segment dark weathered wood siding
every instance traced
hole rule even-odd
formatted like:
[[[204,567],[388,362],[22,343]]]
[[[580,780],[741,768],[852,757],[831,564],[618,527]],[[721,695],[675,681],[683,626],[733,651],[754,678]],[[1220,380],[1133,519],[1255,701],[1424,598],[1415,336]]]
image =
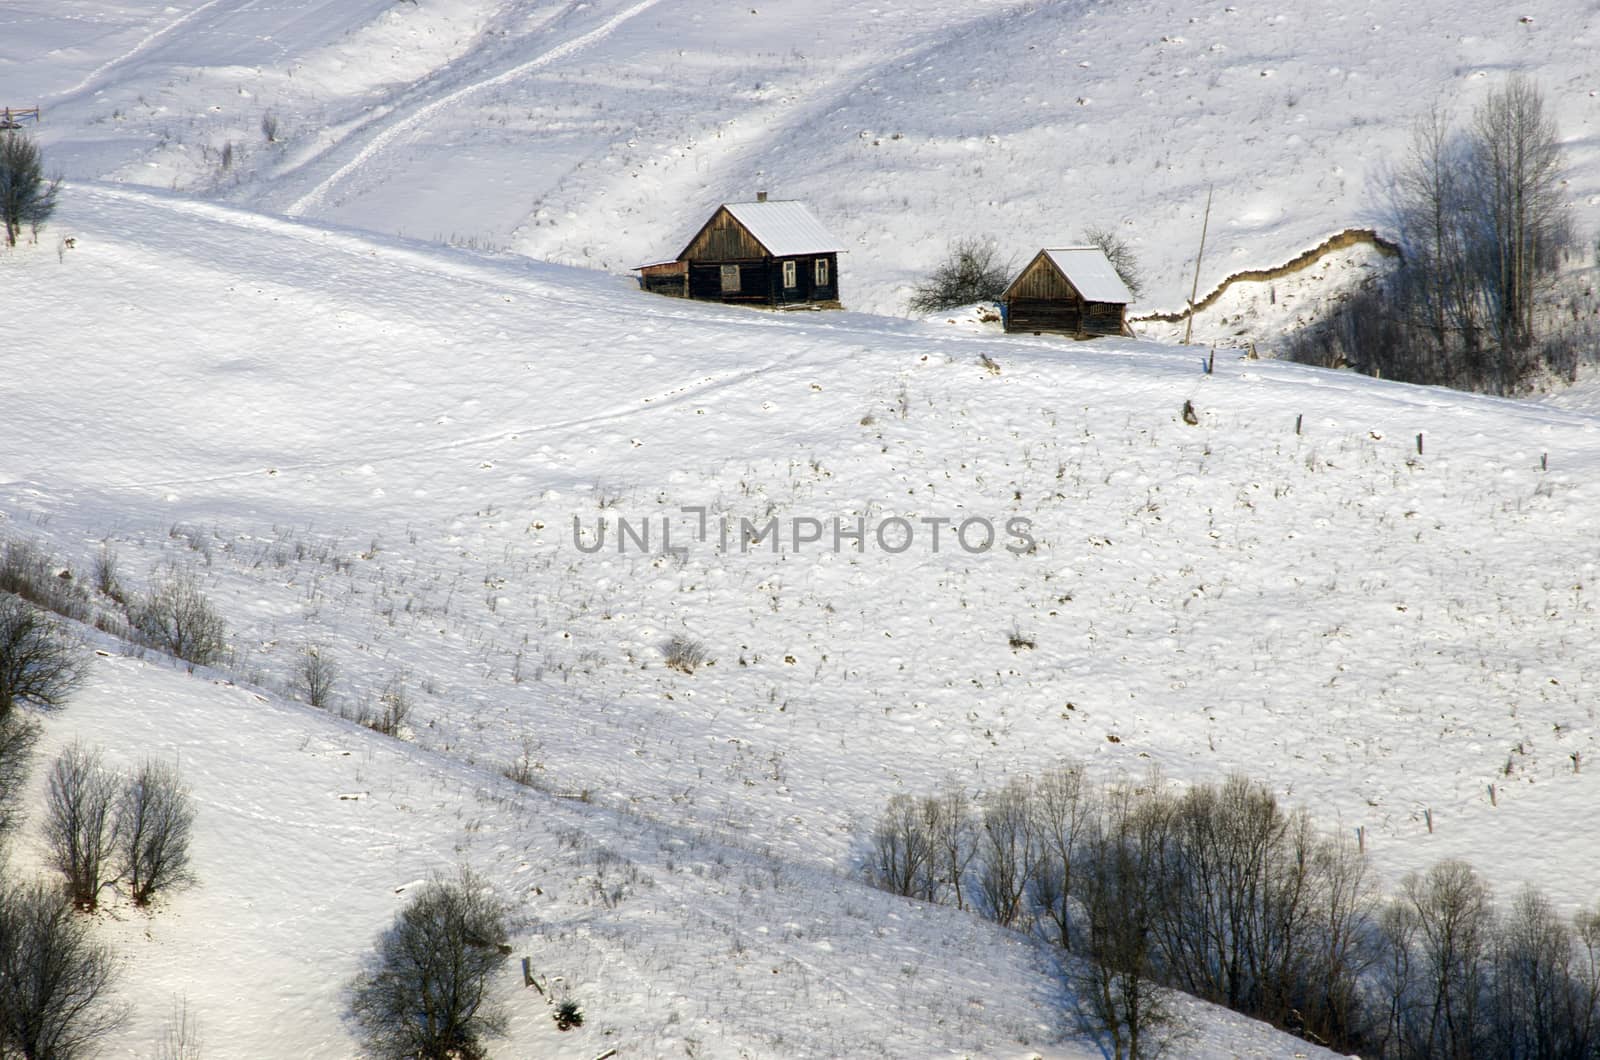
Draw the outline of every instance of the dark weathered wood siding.
[[[640,267],[640,285],[645,290],[660,294],[679,297],[689,296],[688,281],[688,266],[686,262],[674,261]]]
[[[1009,332],[1047,332],[1074,335],[1120,335],[1124,331],[1125,307],[1123,303],[1086,302],[1043,254],[1036,257],[1012,285],[1005,300],[1005,330]]]
[[[773,258],[726,207],[720,207],[675,261],[641,267],[641,286],[653,292],[728,303],[765,306],[814,305],[839,308],[838,253]],[[738,291],[723,290],[723,267],[738,269]],[[784,262],[795,263],[795,286],[784,285]],[[817,262],[826,262],[826,280],[817,283]]]
[[[732,215],[725,207],[720,207],[684,251],[680,258],[693,262],[727,262],[764,259],[767,252]]]
[[[837,254],[795,257],[787,259],[762,257],[756,260],[728,262],[692,261],[688,263],[689,297],[731,303],[775,306],[814,303],[832,303],[838,301]],[[740,274],[739,292],[735,293],[723,292],[721,267],[725,264],[736,266]],[[796,285],[792,289],[784,286],[783,263],[789,260],[796,262]],[[819,257],[827,261],[828,282],[820,285],[816,283],[816,262]]]

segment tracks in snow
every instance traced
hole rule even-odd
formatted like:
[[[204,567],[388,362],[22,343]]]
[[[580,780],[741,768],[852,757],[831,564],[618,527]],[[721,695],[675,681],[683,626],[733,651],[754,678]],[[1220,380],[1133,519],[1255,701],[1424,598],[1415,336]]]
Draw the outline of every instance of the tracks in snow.
[[[433,118],[436,114],[473,94],[508,82],[565,58],[609,36],[624,24],[657,4],[661,0],[641,0],[592,30],[552,48],[536,57],[495,75],[464,85],[422,106],[384,128],[349,161],[289,206],[285,212],[292,217],[301,216],[324,201],[330,190],[373,159],[397,139]]]
[[[224,2],[224,0],[207,0],[197,7],[143,38],[130,50],[102,64],[83,78],[78,84],[56,95],[56,101],[71,98],[93,87],[97,81],[112,70],[149,51],[162,39],[177,29],[193,21],[211,9]]]

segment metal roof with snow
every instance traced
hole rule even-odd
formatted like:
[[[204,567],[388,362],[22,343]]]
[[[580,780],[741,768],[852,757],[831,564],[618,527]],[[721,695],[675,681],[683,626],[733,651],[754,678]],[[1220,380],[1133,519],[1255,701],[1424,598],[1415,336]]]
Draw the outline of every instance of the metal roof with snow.
[[[844,252],[842,245],[815,217],[802,202],[791,200],[726,203],[723,207],[774,257]]]
[[[1041,251],[1077,291],[1084,301],[1128,304],[1134,299],[1102,249],[1096,246],[1081,246],[1057,249],[1045,249]]]

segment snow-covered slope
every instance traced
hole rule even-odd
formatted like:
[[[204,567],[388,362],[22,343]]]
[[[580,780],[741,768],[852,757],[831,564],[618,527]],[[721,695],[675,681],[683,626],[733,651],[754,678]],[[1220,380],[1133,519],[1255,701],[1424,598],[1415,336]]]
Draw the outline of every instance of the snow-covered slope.
[[[270,978],[283,1006],[316,1009],[306,1055],[341,1054],[337,993],[394,904],[393,890],[454,859],[483,866],[514,895],[525,863],[547,893],[568,887],[553,942],[542,905],[520,940],[553,969],[569,960],[601,1028],[669,1054],[677,1020],[704,1020],[706,1054],[832,1055],[862,1034],[884,1055],[1074,1049],[1051,975],[1012,937],[940,910],[915,910],[914,938],[864,954],[851,938],[914,914],[853,882],[871,821],[891,793],[927,793],[950,776],[978,791],[1074,757],[1105,778],[1158,766],[1177,782],[1248,772],[1332,828],[1365,827],[1375,866],[1387,880],[1447,853],[1472,857],[1499,888],[1537,881],[1566,907],[1592,901],[1593,850],[1553,839],[1580,832],[1594,794],[1567,756],[1593,756],[1593,517],[1600,442],[1592,416],[1228,357],[1206,376],[1195,353],[1151,345],[1012,338],[847,314],[770,315],[659,299],[607,275],[371,237],[123,187],[77,183],[57,222],[76,248],[26,247],[0,260],[7,296],[27,309],[31,340],[7,351],[0,503],[5,535],[39,541],[81,572],[109,546],[133,588],[168,562],[196,570],[230,622],[238,656],[227,675],[267,697],[107,659],[83,705],[51,721],[51,748],[80,732],[122,759],[187,746],[209,822],[199,889],[174,901],[178,915],[124,933],[141,1015],[127,1041],[156,1033],[153,995],[184,989],[254,1056],[280,1009],[199,974],[185,957],[241,916],[235,974]],[[395,680],[411,691],[410,750],[278,701],[300,654],[313,643],[342,668],[337,705],[355,711]],[[612,868],[551,852],[570,829],[630,843],[639,899],[585,907],[585,877]],[[739,857],[749,920],[687,887],[678,842]],[[994,550],[975,554],[921,520],[979,518],[1002,528]],[[715,662],[687,676],[664,667],[662,645],[675,634],[699,640]],[[813,991],[761,993],[744,975],[794,959]],[[523,755],[541,787],[582,801],[519,795],[497,773]],[[1256,1040],[1205,1015],[1200,1047],[1228,1054]],[[304,829],[324,830],[314,857],[274,878],[272,866]],[[734,520],[729,546],[693,539],[695,505]],[[738,522],[775,519],[784,547],[741,549]],[[867,526],[866,548],[832,549],[832,520]],[[650,547],[616,548],[616,519],[653,527]],[[302,946],[325,971],[307,993],[293,984]],[[1006,551],[1011,518],[1027,519],[1032,552]],[[808,922],[770,878],[803,880]],[[519,1024],[513,1050],[544,1039],[539,1014]],[[686,553],[662,551],[662,517]],[[590,554],[600,517],[613,534]],[[230,802],[233,780],[260,793]]]
[[[571,4],[510,0],[307,0],[271,5],[215,0],[105,5],[73,0],[19,0],[0,16],[0,86],[46,108],[43,138],[67,174],[181,189],[276,211],[428,239],[466,241],[616,272],[676,251],[716,204],[764,189],[810,202],[852,249],[841,277],[852,308],[899,312],[906,284],[925,274],[953,236],[986,235],[1020,262],[1041,245],[1075,241],[1090,224],[1123,231],[1151,273],[1146,306],[1176,308],[1186,295],[1208,187],[1217,189],[1202,289],[1234,271],[1280,263],[1338,229],[1375,222],[1376,180],[1405,147],[1411,122],[1435,99],[1465,112],[1508,71],[1526,71],[1543,85],[1569,148],[1570,191],[1581,230],[1600,222],[1599,85],[1591,55],[1600,44],[1592,4],[1547,0],[1511,7],[1485,0],[1356,8],[1330,1],[1187,6],[1159,2],[815,3],[769,6],[744,0],[608,0]],[[261,131],[266,115],[276,120],[274,144]]]
[[[121,989],[136,1012],[115,1050],[143,1056],[180,991],[207,1023],[208,1056],[349,1055],[340,991],[414,880],[468,862],[522,903],[517,948],[589,1010],[582,1034],[559,1035],[514,968],[496,987],[515,1008],[507,1055],[912,1055],[1087,1056],[1045,952],[966,916],[885,897],[857,882],[868,832],[887,797],[956,782],[977,793],[1073,757],[1102,779],[1161,769],[1176,784],[1245,771],[1334,831],[1360,827],[1385,882],[1449,854],[1470,858],[1502,893],[1535,881],[1564,909],[1594,901],[1595,851],[1581,837],[1593,803],[1594,705],[1597,422],[1584,390],[1540,405],[1477,398],[1274,364],[1132,340],[1083,344],[851,313],[770,315],[646,296],[621,272],[680,244],[716,202],[762,188],[805,199],[853,248],[843,267],[847,304],[890,311],[953,235],[982,231],[1021,255],[1094,224],[1122,226],[1153,273],[1149,307],[1181,303],[1207,185],[1218,188],[1202,290],[1239,268],[1269,266],[1370,215],[1369,178],[1404,145],[1408,119],[1438,93],[1467,106],[1506,69],[1539,76],[1570,140],[1577,221],[1595,221],[1593,11],[1573,2],[1354,9],[1332,5],[834,3],[392,0],[14,0],[0,9],[0,106],[44,106],[40,143],[72,180],[42,244],[0,253],[0,538],[33,540],[82,573],[109,549],[135,591],[168,563],[194,570],[229,621],[236,655],[226,671],[187,675],[106,649],[78,703],[47,721],[47,754],[79,735],[125,766],[146,753],[178,755],[202,805],[198,884],[149,918],[116,907],[101,926],[129,962]],[[416,705],[401,744],[287,700],[292,668],[312,644],[341,668],[334,707],[357,713],[398,682]],[[1186,1055],[1281,1055],[1306,1045],[1198,1005]],[[1229,292],[1208,340],[1248,319],[1293,319],[1317,293],[1288,285]],[[712,662],[686,675],[663,665],[670,637],[701,643]],[[743,521],[775,526],[783,547],[740,547]],[[1329,277],[1367,269],[1354,254],[1324,263]],[[536,791],[499,776],[523,760]],[[618,520],[651,538],[618,548]],[[1036,547],[1009,552],[1015,518]]]

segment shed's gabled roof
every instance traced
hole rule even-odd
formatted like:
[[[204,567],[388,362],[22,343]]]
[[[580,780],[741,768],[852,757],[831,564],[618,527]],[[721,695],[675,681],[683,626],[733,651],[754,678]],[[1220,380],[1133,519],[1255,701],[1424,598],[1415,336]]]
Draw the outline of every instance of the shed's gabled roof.
[[[724,208],[774,257],[843,252],[843,246],[822,225],[802,202],[789,200],[733,203],[724,204]]]
[[[1045,249],[1040,251],[1072,286],[1085,301],[1128,304],[1134,299],[1103,250],[1095,245],[1057,249]]]

